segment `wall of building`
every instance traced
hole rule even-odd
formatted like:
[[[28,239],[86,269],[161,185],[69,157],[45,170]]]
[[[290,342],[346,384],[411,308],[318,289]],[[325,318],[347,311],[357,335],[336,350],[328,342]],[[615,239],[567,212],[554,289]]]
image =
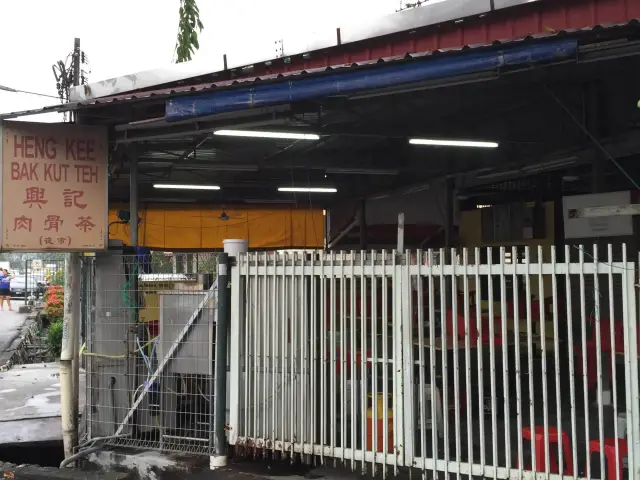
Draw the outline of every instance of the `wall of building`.
[[[365,204],[366,222],[369,233],[376,232],[384,232],[384,238],[376,239],[369,235],[369,248],[392,248],[396,245],[395,234],[390,235],[394,241],[389,242],[389,234],[397,225],[399,212],[404,214],[406,228],[405,237],[412,230],[411,226],[417,226],[414,230],[427,232],[424,236],[428,236],[429,232],[435,231],[446,224],[446,197],[443,183],[434,183],[429,187],[417,192],[403,194],[399,193],[378,198],[368,199]],[[330,210],[330,219],[329,223],[330,237],[333,238],[348,225],[353,221],[362,205],[361,201],[352,203],[342,204]],[[436,228],[421,228],[432,226]],[[412,242],[407,241],[407,246]],[[420,237],[420,241],[425,239]]]
[[[475,255],[473,251],[476,247],[484,248],[489,247],[504,247],[521,246],[530,248],[530,259],[533,263],[538,257],[538,247],[541,246],[543,253],[542,261],[549,262],[551,259],[551,247],[555,243],[554,202],[544,202],[545,231],[546,235],[542,238],[526,239],[511,243],[507,242],[498,242],[488,243],[483,241],[482,228],[482,210],[480,209],[459,212],[459,234],[461,247],[469,248],[469,260],[473,259]],[[540,295],[537,279],[531,280],[531,290],[533,297],[537,299]],[[548,276],[544,276],[543,285],[544,292],[551,292],[551,278]],[[470,278],[470,289],[475,291],[475,282]],[[534,204],[527,204],[528,207]]]
[[[459,231],[460,243],[462,247],[471,248],[479,247],[522,246],[527,246],[531,248],[531,258],[537,258],[537,250],[538,246],[543,246],[544,258],[547,262],[551,246],[554,245],[555,238],[554,225],[554,202],[544,202],[543,205],[545,209],[545,230],[546,234],[544,238],[525,239],[512,243],[499,242],[487,243],[483,241],[482,230],[482,210],[480,209],[459,212]],[[531,203],[526,206],[532,206]]]

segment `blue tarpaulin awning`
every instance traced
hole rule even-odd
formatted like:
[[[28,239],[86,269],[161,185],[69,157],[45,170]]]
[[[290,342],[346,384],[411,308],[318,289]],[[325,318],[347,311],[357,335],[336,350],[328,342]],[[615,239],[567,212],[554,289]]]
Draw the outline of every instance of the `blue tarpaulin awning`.
[[[171,98],[166,101],[165,120],[175,121],[204,116],[306,100],[325,98],[330,96],[351,94],[383,88],[413,84],[430,80],[443,79],[513,67],[547,63],[565,60],[577,56],[578,40],[573,38],[478,52],[474,51],[457,55],[400,62],[354,71],[322,72],[301,78],[290,79],[284,78],[278,82],[259,84],[199,95]]]

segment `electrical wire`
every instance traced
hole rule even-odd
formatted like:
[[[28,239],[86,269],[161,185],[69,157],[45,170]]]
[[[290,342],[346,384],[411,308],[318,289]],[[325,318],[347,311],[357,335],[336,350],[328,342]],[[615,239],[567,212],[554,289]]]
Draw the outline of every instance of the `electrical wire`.
[[[74,462],[78,459],[83,458],[87,456],[92,453],[94,453],[103,449],[105,445],[101,444],[81,451],[67,458],[62,461],[59,468],[64,468],[68,465]]]
[[[616,265],[615,262],[611,263],[608,263],[600,260],[596,260],[594,256],[587,252],[584,246],[573,245],[574,248],[580,252],[583,252],[585,256],[586,256],[594,262],[598,264],[610,267],[614,269],[625,271],[635,271],[635,268],[627,268],[623,266]],[[618,262],[621,263],[623,262]]]
[[[210,400],[206,397],[202,391],[199,384],[196,384],[198,391],[200,394],[204,399],[207,403],[210,403]]]
[[[631,183],[635,188],[636,190],[640,190],[640,186],[622,166],[607,150],[597,139],[573,114],[549,87],[545,85],[546,90],[560,107],[570,118],[589,138],[594,144],[616,167]]]
[[[148,371],[147,374],[147,380],[149,377],[149,372],[151,369],[151,364],[142,347],[139,340],[139,337],[136,336],[136,343],[138,347],[138,349],[137,349],[141,355],[143,359]]]
[[[129,295],[129,292],[133,283],[134,279],[137,278],[138,270],[138,263],[134,264],[132,273],[128,277],[125,283],[123,290],[123,302],[125,308],[131,308],[135,310],[137,314],[137,302]],[[138,323],[137,320],[137,315],[136,316],[136,323]]]

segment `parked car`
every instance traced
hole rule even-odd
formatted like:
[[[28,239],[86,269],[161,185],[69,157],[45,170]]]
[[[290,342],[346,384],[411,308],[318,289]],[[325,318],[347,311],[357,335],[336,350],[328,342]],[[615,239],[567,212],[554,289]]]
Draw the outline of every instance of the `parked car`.
[[[38,297],[44,294],[46,287],[45,279],[40,276],[32,275],[26,276],[25,274],[15,273],[14,277],[11,281],[11,295],[17,297],[25,297],[25,290],[28,296],[34,296]]]

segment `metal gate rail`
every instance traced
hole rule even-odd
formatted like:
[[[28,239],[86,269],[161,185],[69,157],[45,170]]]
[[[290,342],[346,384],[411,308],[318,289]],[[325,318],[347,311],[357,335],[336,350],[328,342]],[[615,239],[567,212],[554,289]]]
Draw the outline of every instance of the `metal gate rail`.
[[[344,463],[354,470],[386,473],[408,467],[430,473],[495,478],[603,478],[608,471],[618,479],[617,459],[608,458],[625,452],[629,478],[640,478],[640,449],[636,267],[624,248],[568,247],[564,249],[495,248],[456,251],[358,252],[250,253],[242,256],[232,271],[231,378],[229,439],[239,450],[256,454],[302,455],[307,461]],[[613,446],[605,454],[605,441]]]

